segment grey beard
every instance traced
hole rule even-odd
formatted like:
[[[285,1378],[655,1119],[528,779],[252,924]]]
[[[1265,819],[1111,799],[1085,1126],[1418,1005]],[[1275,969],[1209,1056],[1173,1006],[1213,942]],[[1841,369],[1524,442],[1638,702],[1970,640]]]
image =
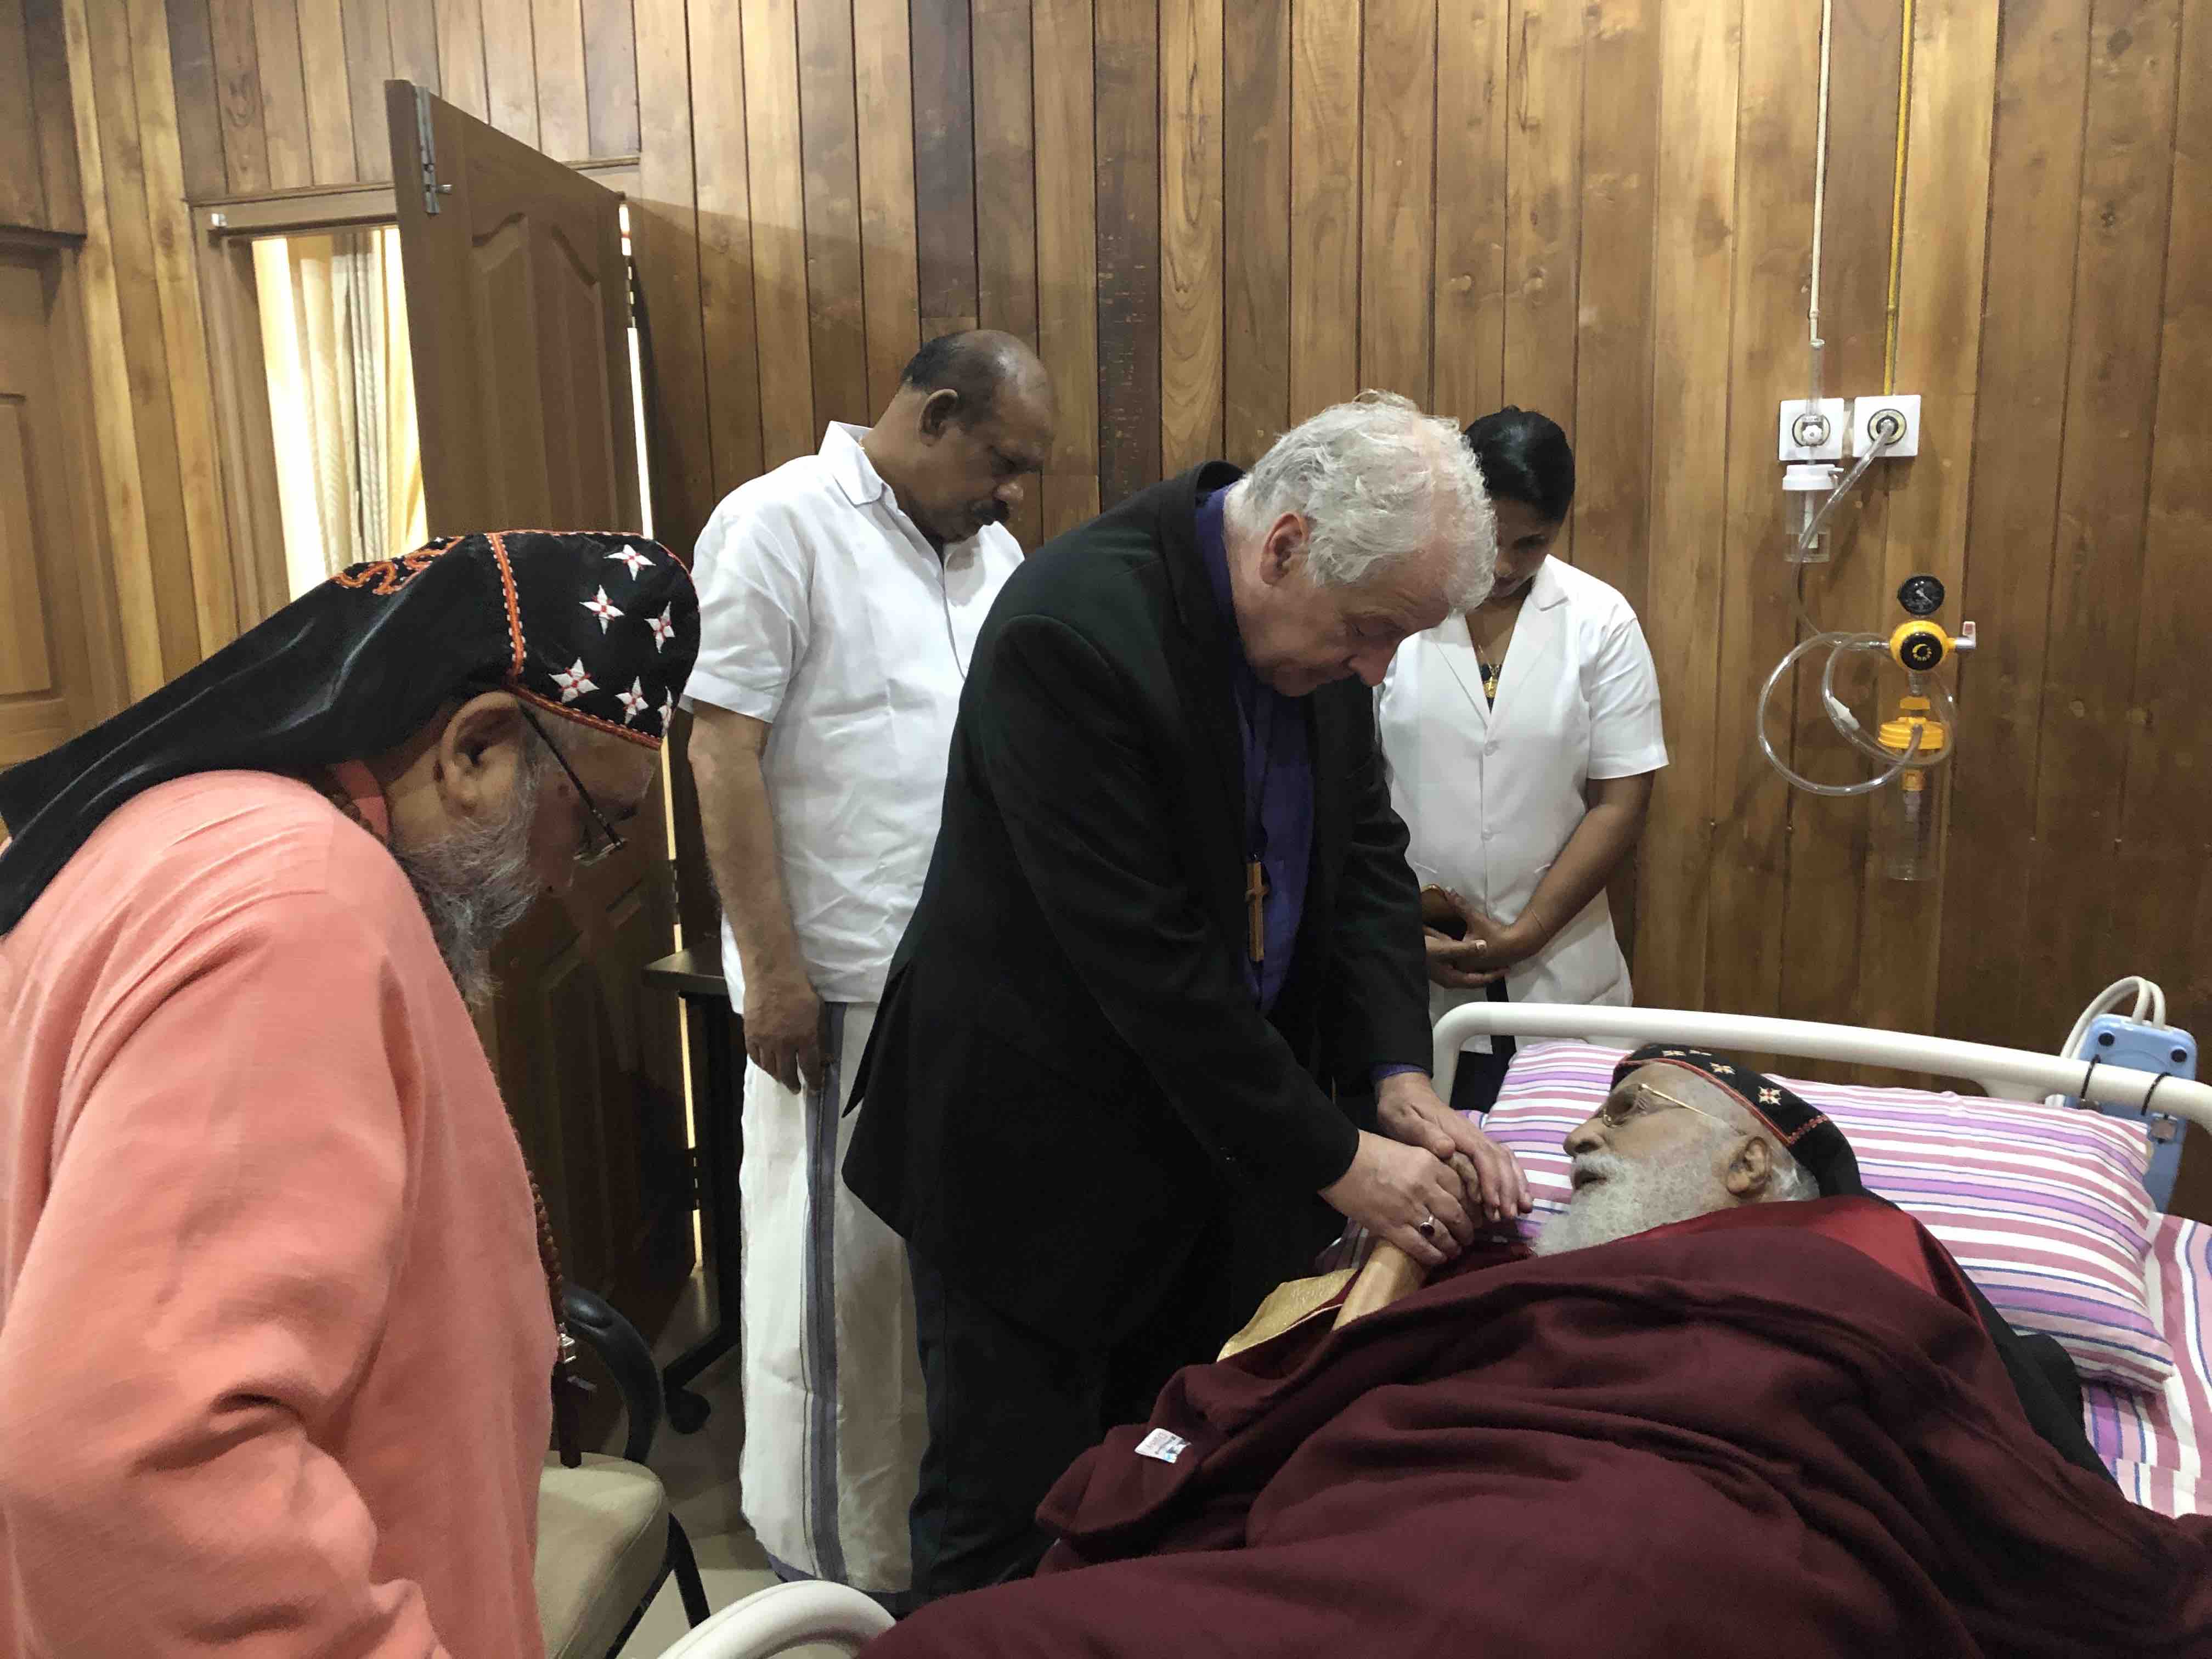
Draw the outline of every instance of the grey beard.
[[[1723,1208],[1728,1200],[1711,1167],[1692,1157],[1656,1166],[1647,1163],[1632,1164],[1615,1154],[1602,1151],[1586,1153],[1575,1160],[1575,1168],[1602,1176],[1601,1182],[1579,1189],[1567,1209],[1546,1221],[1532,1248],[1545,1255],[1601,1244]]]
[[[533,746],[522,765],[506,813],[497,823],[465,825],[435,842],[415,848],[392,847],[393,855],[413,885],[439,950],[465,1001],[476,1009],[487,1004],[495,988],[489,955],[499,937],[520,921],[536,902],[542,884],[530,867],[530,839],[544,763],[541,750]]]

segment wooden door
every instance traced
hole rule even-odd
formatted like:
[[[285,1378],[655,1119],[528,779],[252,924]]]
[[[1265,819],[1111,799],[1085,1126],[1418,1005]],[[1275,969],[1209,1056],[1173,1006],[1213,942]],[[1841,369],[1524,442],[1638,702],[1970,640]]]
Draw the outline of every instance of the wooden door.
[[[404,82],[388,82],[387,99],[429,530],[434,534],[509,527],[635,531],[641,522],[629,354],[629,278],[613,193]],[[672,998],[645,993],[641,969],[673,949],[674,896],[659,792],[620,855],[582,871],[562,902],[542,902],[498,950],[499,992],[483,1028],[496,1073],[539,1180],[571,1279],[605,1294],[647,1331],[654,1328],[692,1266],[690,1181],[684,1136],[678,1018]]]
[[[88,370],[74,289],[74,251],[58,239],[0,234],[0,769],[44,752],[118,709],[124,702],[116,608],[100,539],[84,416]]]

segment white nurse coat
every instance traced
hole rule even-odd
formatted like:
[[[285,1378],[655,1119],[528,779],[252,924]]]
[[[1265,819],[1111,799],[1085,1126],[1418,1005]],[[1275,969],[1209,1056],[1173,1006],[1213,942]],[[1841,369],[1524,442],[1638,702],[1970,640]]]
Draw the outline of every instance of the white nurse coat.
[[[1455,615],[1401,646],[1377,695],[1377,715],[1395,809],[1410,828],[1409,860],[1419,881],[1452,889],[1502,924],[1516,921],[1587,812],[1586,783],[1649,773],[1668,764],[1655,663],[1632,609],[1617,589],[1553,556],[1540,565],[1508,647],[1494,708],[1486,698],[1465,617]],[[1632,999],[1629,975],[1602,890],[1538,953],[1508,970],[1506,995],[1512,1000],[1626,1006]],[[1432,1018],[1486,994],[1430,986]]]

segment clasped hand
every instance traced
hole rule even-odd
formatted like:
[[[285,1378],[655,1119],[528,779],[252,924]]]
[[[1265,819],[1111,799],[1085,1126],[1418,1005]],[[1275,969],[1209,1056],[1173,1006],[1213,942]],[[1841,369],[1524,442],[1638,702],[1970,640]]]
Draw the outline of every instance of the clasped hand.
[[[1479,989],[1504,978],[1507,969],[1533,954],[1540,945],[1523,920],[1511,924],[1500,923],[1451,890],[1432,887],[1423,894],[1423,921],[1428,976],[1433,983],[1449,989]]]
[[[1476,1236],[1481,1225],[1528,1212],[1531,1203],[1527,1182],[1510,1152],[1443,1103],[1425,1076],[1408,1072],[1386,1079],[1378,1091],[1377,1133],[1363,1132],[1350,1170],[1321,1193],[1331,1206],[1425,1266],[1433,1267],[1455,1257]]]

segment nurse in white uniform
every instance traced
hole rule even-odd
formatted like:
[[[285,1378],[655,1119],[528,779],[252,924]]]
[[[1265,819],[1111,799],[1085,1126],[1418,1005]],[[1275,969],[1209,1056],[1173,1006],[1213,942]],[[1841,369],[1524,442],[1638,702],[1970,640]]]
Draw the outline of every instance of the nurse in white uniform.
[[[1628,969],[1613,928],[1605,886],[1639,841],[1656,771],[1668,763],[1654,662],[1634,612],[1620,592],[1549,554],[1574,495],[1574,456],[1561,428],[1542,415],[1508,407],[1468,428],[1498,515],[1497,583],[1483,605],[1405,642],[1376,696],[1395,807],[1410,828],[1408,858],[1423,885],[1432,1017],[1475,1000],[1626,1005],[1632,1000]],[[1476,1038],[1462,1059],[1452,1105],[1483,1110],[1495,1099],[1513,1044]]]

